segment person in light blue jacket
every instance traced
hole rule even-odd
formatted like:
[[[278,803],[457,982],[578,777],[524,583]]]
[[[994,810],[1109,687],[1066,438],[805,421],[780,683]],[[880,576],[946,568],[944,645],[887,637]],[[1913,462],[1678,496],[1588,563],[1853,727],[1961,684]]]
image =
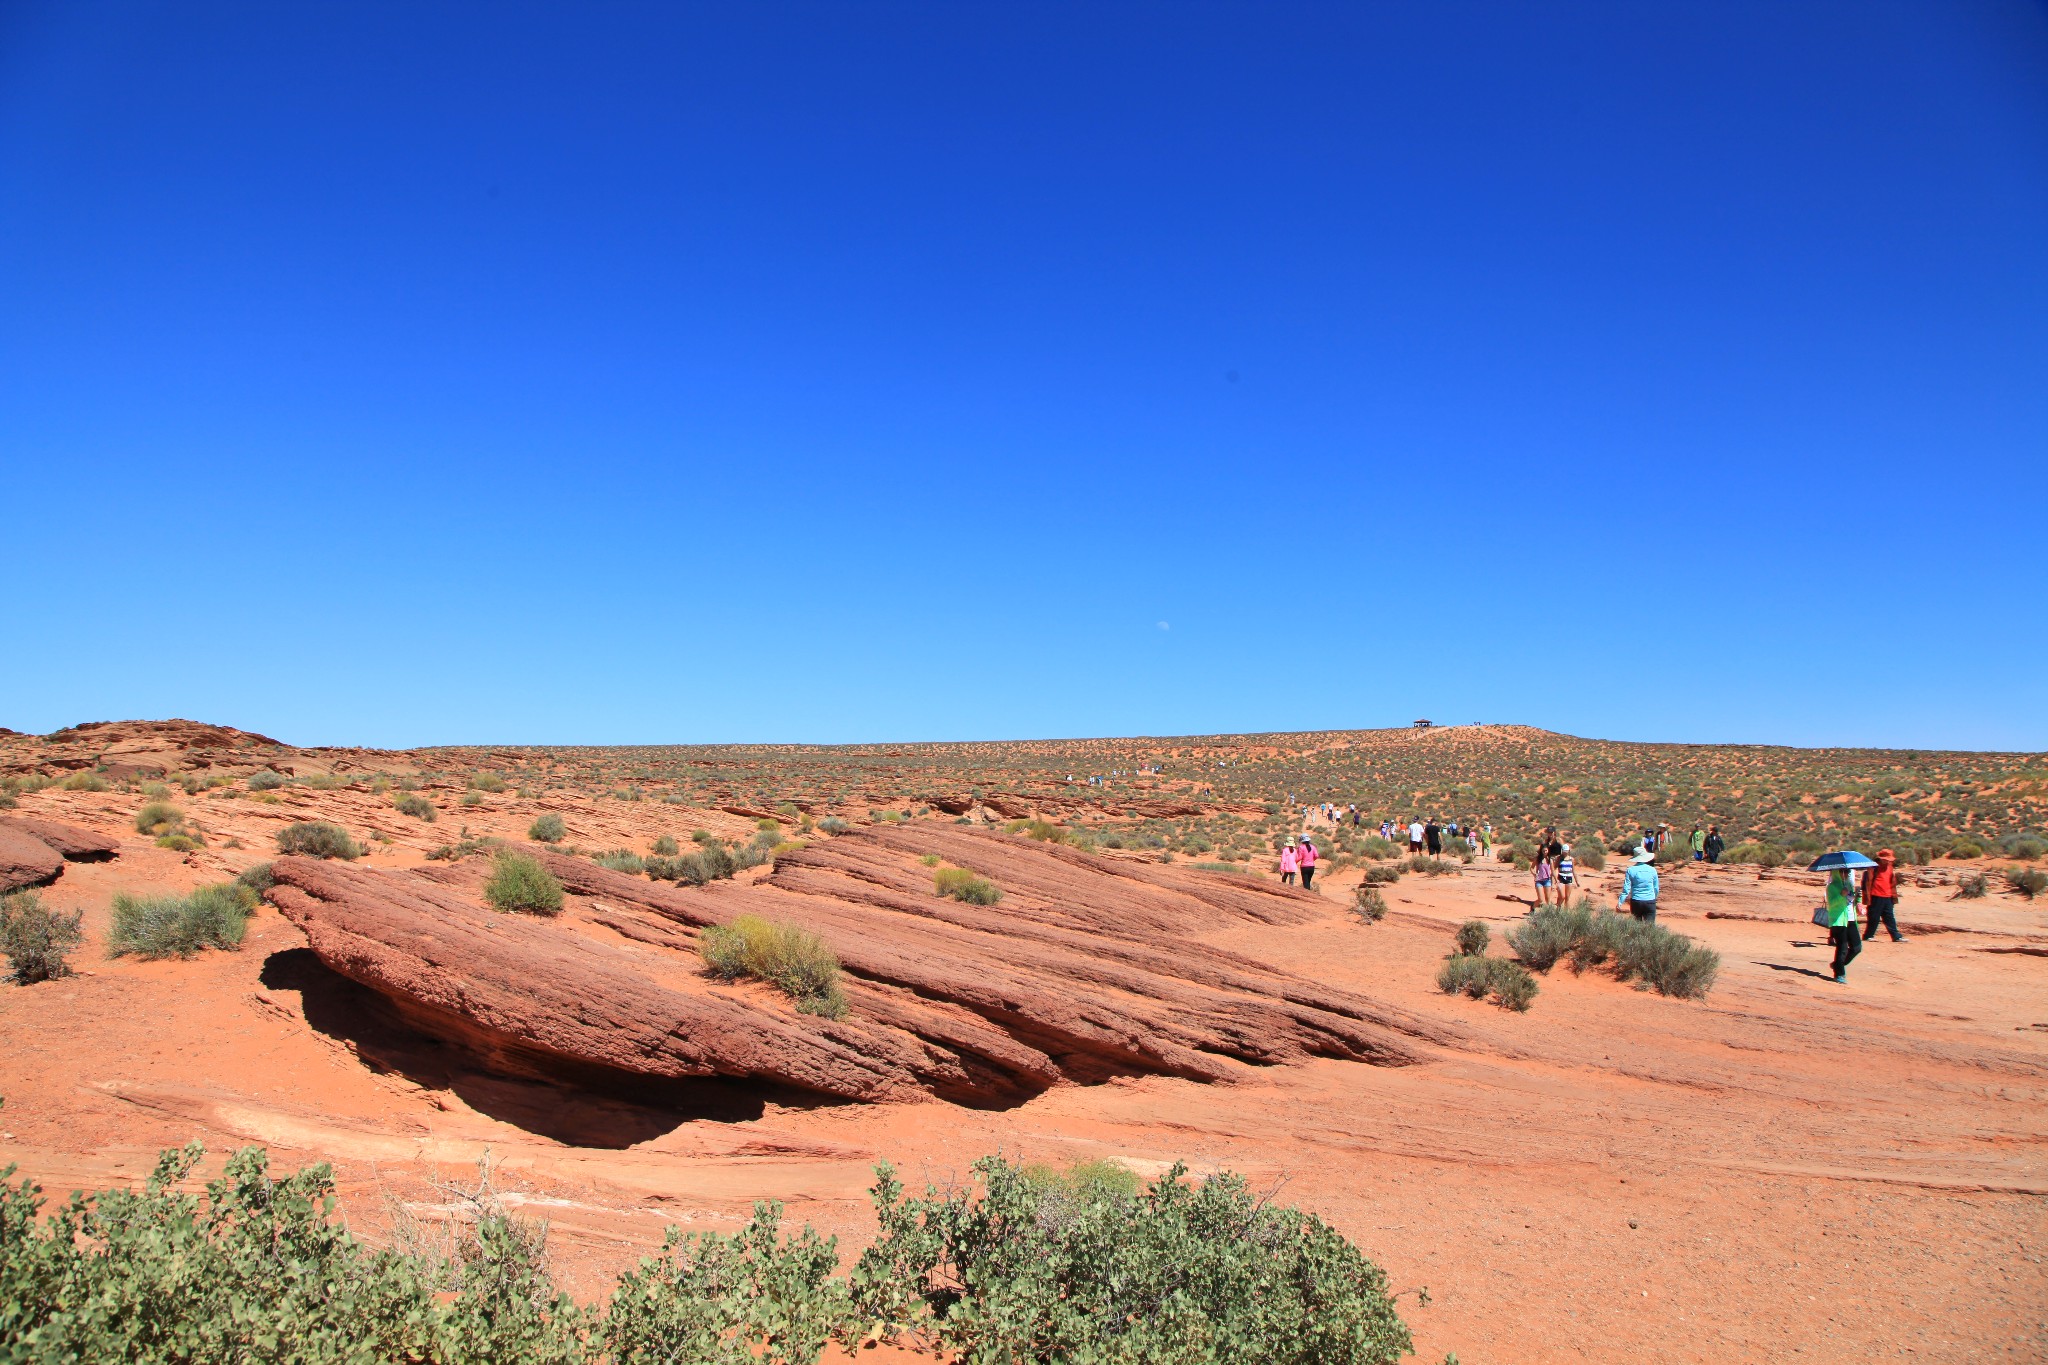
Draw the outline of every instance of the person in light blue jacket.
[[[1655,854],[1646,848],[1638,851],[1626,872],[1616,908],[1629,910],[1637,921],[1655,923],[1660,880],[1654,866]]]

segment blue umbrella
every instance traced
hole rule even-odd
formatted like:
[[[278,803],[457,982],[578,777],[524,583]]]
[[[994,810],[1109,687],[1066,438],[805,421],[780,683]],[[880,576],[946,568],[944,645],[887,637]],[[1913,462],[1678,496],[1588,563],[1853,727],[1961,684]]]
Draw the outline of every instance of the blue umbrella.
[[[1823,854],[1810,865],[1809,871],[1830,871],[1838,868],[1851,870],[1875,867],[1877,863],[1863,854],[1853,851],[1836,851]]]

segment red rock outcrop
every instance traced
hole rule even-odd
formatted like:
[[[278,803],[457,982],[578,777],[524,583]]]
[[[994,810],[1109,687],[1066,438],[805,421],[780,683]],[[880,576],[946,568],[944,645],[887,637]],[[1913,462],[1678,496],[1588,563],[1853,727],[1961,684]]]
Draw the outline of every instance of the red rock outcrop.
[[[28,816],[0,815],[0,829],[10,829],[29,836],[46,845],[68,861],[100,861],[116,857],[119,851],[119,840],[75,825]]]
[[[15,828],[0,827],[0,893],[49,882],[61,873],[64,861],[61,854],[36,837]]]
[[[767,882],[674,888],[540,847],[532,850],[576,899],[557,921],[498,914],[480,904],[481,861],[395,874],[289,857],[276,860],[272,900],[303,929],[326,965],[389,998],[418,1028],[453,1041],[513,1075],[742,1076],[865,1101],[937,1097],[978,1106],[1013,1104],[1056,1083],[1152,1073],[1223,1082],[1250,1075],[1249,1067],[1324,1056],[1398,1066],[1418,1059],[1417,1040],[1454,1041],[1448,1030],[1367,999],[1202,944],[1193,935],[1243,922],[1299,923],[1328,912],[1327,903],[1288,888],[1126,861],[933,822],[841,835],[784,858]],[[696,932],[746,912],[813,930],[839,954],[850,1011],[840,1021],[802,1014],[770,987],[720,984],[702,970]],[[1005,897],[985,908],[938,897],[920,855],[932,854],[998,880]]]

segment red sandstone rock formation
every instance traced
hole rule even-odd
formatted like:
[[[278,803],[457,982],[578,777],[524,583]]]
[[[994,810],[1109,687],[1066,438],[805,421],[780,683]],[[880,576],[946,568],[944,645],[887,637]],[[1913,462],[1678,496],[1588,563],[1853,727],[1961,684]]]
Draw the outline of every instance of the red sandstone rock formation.
[[[63,858],[55,849],[31,835],[15,828],[0,827],[0,893],[42,884],[55,879],[63,870]]]
[[[102,861],[116,856],[120,850],[117,839],[74,825],[28,816],[0,815],[0,829],[10,829],[40,841],[69,861]]]
[[[941,1098],[976,1106],[1013,1104],[1064,1079],[1089,1083],[1122,1074],[1167,1074],[1211,1082],[1242,1078],[1250,1067],[1326,1056],[1397,1066],[1417,1060],[1416,1039],[1451,1041],[1446,1027],[1200,943],[1192,935],[1242,922],[1298,923],[1327,912],[1327,904],[1296,890],[1125,861],[932,822],[842,835],[785,858],[768,882],[688,888],[650,882],[541,847],[532,850],[577,900],[559,921],[500,914],[481,905],[482,861],[398,874],[296,858],[277,859],[272,900],[303,929],[327,966],[389,998],[416,1027],[465,1047],[502,1072],[541,1076],[747,1077],[855,1100]],[[698,929],[751,912],[817,932],[840,956],[850,1011],[841,1021],[806,1015],[765,985],[723,985],[706,974],[695,949]],[[977,907],[937,896],[919,855],[930,854],[994,878],[1006,891],[999,906]]]

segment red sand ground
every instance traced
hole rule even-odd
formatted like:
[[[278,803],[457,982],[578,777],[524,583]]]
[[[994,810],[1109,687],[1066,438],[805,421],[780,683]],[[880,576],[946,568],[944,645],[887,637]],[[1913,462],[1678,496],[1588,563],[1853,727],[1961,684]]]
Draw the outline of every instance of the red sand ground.
[[[1706,1004],[1686,1004],[1558,968],[1527,1015],[1436,993],[1431,980],[1457,922],[1477,915],[1502,930],[1521,912],[1522,876],[1479,864],[1454,879],[1405,878],[1388,891],[1394,914],[1368,928],[1345,914],[1351,879],[1324,883],[1331,913],[1305,927],[1232,929],[1208,941],[1465,1027],[1479,1044],[1404,1070],[1328,1061],[1274,1069],[1248,1087],[1149,1079],[1057,1088],[1007,1113],[928,1104],[794,1107],[648,1123],[644,1113],[595,1101],[564,1115],[556,1092],[476,1079],[442,1091],[364,1066],[326,1010],[297,931],[266,907],[241,952],[150,965],[98,956],[113,891],[181,888],[214,879],[259,855],[219,848],[228,833],[257,850],[301,802],[344,808],[367,795],[291,791],[286,804],[179,802],[209,818],[215,848],[183,857],[129,834],[118,862],[70,865],[45,898],[85,909],[92,941],[76,979],[0,992],[0,1155],[54,1191],[141,1178],[158,1149],[199,1137],[218,1151],[260,1141],[282,1166],[333,1160],[351,1221],[374,1235],[393,1201],[435,1202],[424,1180],[493,1153],[518,1203],[553,1220],[555,1263],[571,1290],[592,1294],[672,1223],[729,1228],[761,1197],[858,1245],[872,1230],[864,1195],[874,1160],[892,1159],[911,1182],[960,1176],[976,1156],[998,1149],[1036,1159],[1116,1158],[1149,1175],[1178,1160],[1285,1184],[1281,1199],[1321,1212],[1383,1264],[1404,1297],[1420,1359],[1466,1361],[2033,1361],[2048,1358],[2048,962],[2048,911],[2001,894],[1970,903],[1910,890],[1900,910],[1908,924],[1952,927],[1868,946],[1845,989],[1824,981],[1827,950],[1807,921],[1814,879],[1731,868],[1679,872],[1666,879],[1665,920],[1722,952],[1723,978]],[[744,828],[735,818],[613,804],[570,814],[571,839],[590,847],[645,846],[652,824]],[[133,818],[134,797],[51,790],[24,797],[21,810],[116,832]],[[401,866],[455,833],[453,812],[370,859]],[[528,816],[496,798],[459,816],[479,832],[520,833]],[[617,1151],[542,1137],[565,1127],[640,1139]]]

